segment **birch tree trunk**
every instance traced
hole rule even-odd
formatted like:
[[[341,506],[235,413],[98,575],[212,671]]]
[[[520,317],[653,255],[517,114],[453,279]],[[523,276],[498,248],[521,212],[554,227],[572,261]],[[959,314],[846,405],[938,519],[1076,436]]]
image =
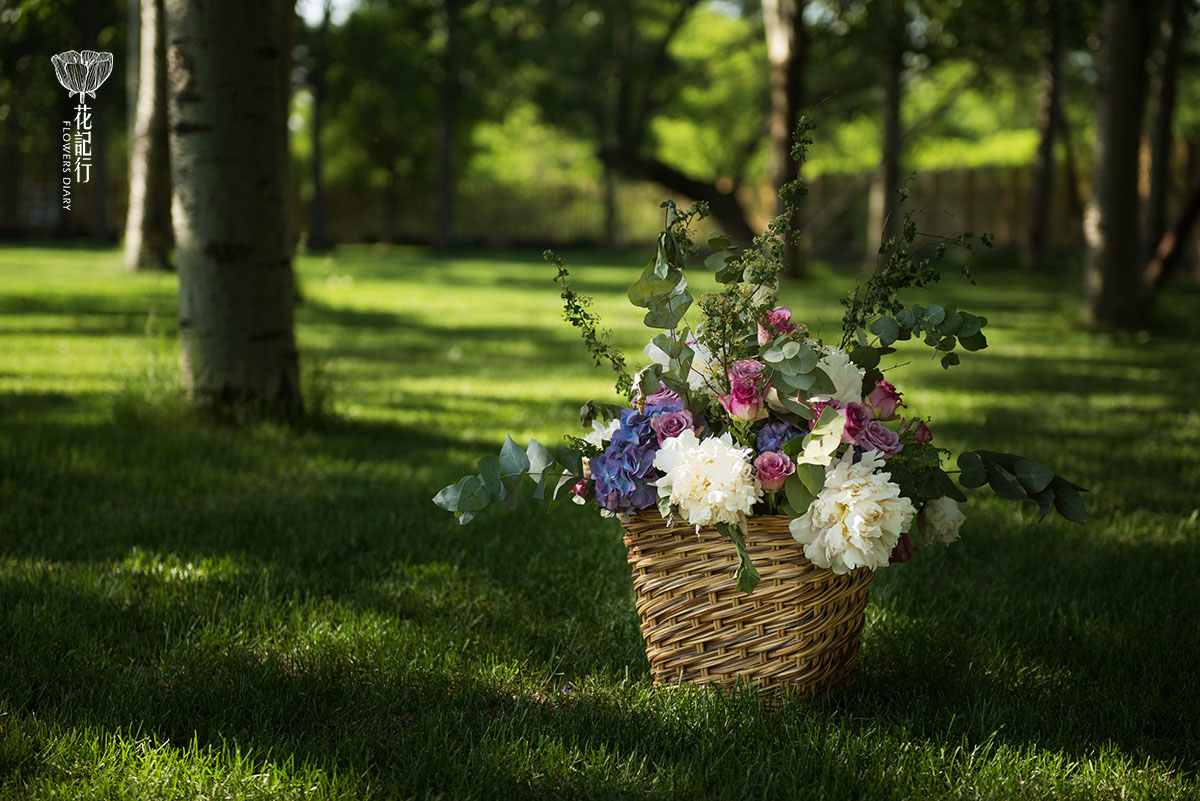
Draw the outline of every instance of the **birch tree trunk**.
[[[776,194],[784,185],[798,178],[798,166],[791,156],[792,138],[804,104],[804,79],[808,45],[803,15],[807,0],[763,0],[763,13],[770,70],[770,108],[768,122],[770,142],[770,175]],[[799,277],[805,274],[805,246],[798,242],[785,248],[785,259],[788,276]],[[800,231],[801,216],[798,210],[793,210],[791,221],[794,231]],[[781,198],[777,203],[776,214],[782,213],[784,204]],[[794,202],[803,202],[799,197]]]
[[[1146,78],[1145,66],[1149,29],[1149,11],[1142,0],[1105,0],[1101,8],[1100,48],[1097,54],[1096,125],[1093,164],[1092,193],[1085,216],[1085,294],[1090,320],[1097,325],[1133,328],[1142,324],[1145,297],[1142,288],[1142,254],[1139,236],[1138,164]]]
[[[283,416],[302,414],[298,359],[293,330],[292,240],[288,232],[286,195],[288,93],[294,11],[291,0],[166,0],[174,229],[178,252],[183,383],[189,399],[198,406],[224,412],[240,410]]]
[[[171,228],[171,195],[166,78],[166,45],[163,0],[141,0],[138,82],[130,147],[128,208],[125,233],[125,265],[132,270],[170,270]]]
[[[1054,148],[1058,125],[1063,58],[1063,51],[1058,9],[1052,4],[1046,15],[1047,28],[1046,32],[1041,79],[1041,94],[1038,118],[1039,142],[1033,167],[1029,226],[1024,259],[1026,266],[1040,269],[1046,265],[1051,244],[1052,217],[1055,169]]]

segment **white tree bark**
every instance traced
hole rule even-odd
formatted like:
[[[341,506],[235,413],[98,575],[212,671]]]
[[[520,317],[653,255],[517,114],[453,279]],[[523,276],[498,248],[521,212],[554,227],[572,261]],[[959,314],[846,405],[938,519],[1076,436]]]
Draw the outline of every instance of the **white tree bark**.
[[[172,211],[180,277],[180,325],[184,388],[195,405],[223,410],[245,408],[273,414],[293,415],[302,412],[298,359],[293,330],[294,283],[286,198],[287,164],[287,124],[293,7],[291,0],[166,0],[173,197]]]
[[[138,81],[131,139],[129,169],[129,197],[125,236],[125,259],[130,270],[170,269],[171,239],[171,196],[166,79],[166,48],[163,0],[141,0]]]

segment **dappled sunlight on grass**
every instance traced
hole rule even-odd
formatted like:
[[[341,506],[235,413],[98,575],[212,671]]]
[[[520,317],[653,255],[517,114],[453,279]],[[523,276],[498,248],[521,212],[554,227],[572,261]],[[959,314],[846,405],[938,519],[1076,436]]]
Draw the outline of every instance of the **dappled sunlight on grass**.
[[[589,364],[577,334],[563,323],[552,270],[536,252],[432,257],[420,248],[348,248],[331,257],[301,258],[297,332],[311,392],[327,393],[329,413],[296,430],[265,423],[240,430],[196,423],[179,401],[174,277],[125,274],[115,251],[0,249],[0,609],[0,794],[48,794],[86,785],[112,797],[172,796],[180,786],[197,796],[352,798],[420,795],[431,787],[448,796],[875,797],[1193,798],[1197,791],[1200,630],[1193,624],[1200,569],[1200,375],[1192,367],[1200,335],[1187,310],[1196,295],[1173,295],[1141,337],[1101,338],[1079,329],[1073,284],[989,267],[976,288],[949,276],[936,294],[989,317],[989,348],[947,372],[912,343],[890,358],[911,412],[931,417],[936,443],[1028,453],[1092,489],[1090,524],[1077,527],[978,494],[960,542],[876,576],[855,686],[821,700],[784,699],[650,686],[619,527],[569,503],[549,517],[530,499],[513,512],[490,508],[464,528],[428,500],[511,435],[555,444],[578,426],[578,406],[590,398],[612,399],[612,371]],[[647,334],[623,293],[646,253],[568,253],[575,288],[588,293],[637,369]],[[854,277],[822,264],[813,282],[786,285],[782,299],[826,339],[838,339],[842,296]]]

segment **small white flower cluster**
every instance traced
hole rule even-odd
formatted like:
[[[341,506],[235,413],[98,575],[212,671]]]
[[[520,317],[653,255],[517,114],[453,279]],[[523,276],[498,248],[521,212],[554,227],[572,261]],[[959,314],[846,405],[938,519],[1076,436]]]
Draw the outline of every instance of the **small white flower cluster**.
[[[750,458],[751,450],[735,447],[729,434],[699,440],[693,431],[685,431],[678,436],[666,440],[656,456],[654,466],[665,474],[656,481],[660,498],[668,498],[690,524],[699,527],[720,523],[740,524],[749,516],[755,503],[762,498],[762,490],[755,478]]]
[[[790,529],[795,539],[805,546],[805,556],[815,565],[843,574],[864,566],[873,570],[887,565],[902,533],[907,530],[916,512],[911,500],[900,495],[899,487],[890,481],[890,473],[877,471],[884,463],[874,450],[865,452],[857,464],[853,464],[850,452],[839,462],[827,470],[823,488],[804,514],[790,522]]]

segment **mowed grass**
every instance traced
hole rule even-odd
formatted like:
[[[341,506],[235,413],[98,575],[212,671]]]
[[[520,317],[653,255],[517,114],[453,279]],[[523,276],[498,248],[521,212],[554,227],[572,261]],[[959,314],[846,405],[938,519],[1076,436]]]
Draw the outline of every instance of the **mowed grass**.
[[[929,798],[1200,798],[1200,398],[1198,292],[1176,288],[1145,333],[1115,340],[1081,330],[1074,282],[985,267],[975,288],[949,277],[938,294],[989,317],[990,348],[946,373],[920,349],[905,349],[894,379],[946,448],[980,447],[1027,453],[1090,488],[1091,523],[1079,527],[976,493],[961,542],[880,572],[873,586],[856,685],[814,702],[651,686],[618,527],[570,504],[548,517],[530,500],[513,513],[492,509],[464,528],[428,500],[511,435],[554,443],[578,426],[577,407],[590,397],[611,399],[611,373],[591,365],[561,316],[550,270],[535,253],[438,257],[417,249],[353,249],[298,263],[304,303],[296,311],[309,400],[322,414],[299,431],[265,424],[236,430],[192,421],[179,406],[174,278],[125,274],[114,250],[0,248],[0,797],[7,798]],[[622,292],[647,254],[572,254],[575,276],[637,363],[646,333]],[[847,276],[828,271],[783,293],[798,318],[836,339]]]

